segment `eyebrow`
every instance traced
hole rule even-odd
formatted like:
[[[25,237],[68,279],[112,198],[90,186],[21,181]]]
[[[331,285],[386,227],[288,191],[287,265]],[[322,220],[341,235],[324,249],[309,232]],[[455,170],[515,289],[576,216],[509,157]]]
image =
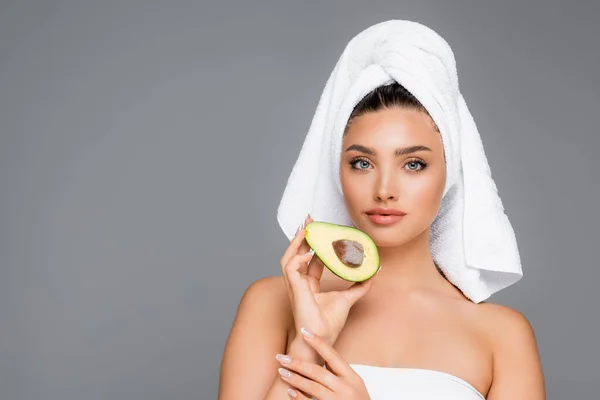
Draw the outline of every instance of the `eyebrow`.
[[[399,148],[394,151],[396,156],[409,154],[420,151],[432,151],[430,148],[422,145],[417,145],[408,147]],[[377,155],[374,149],[357,144],[352,144],[344,151],[347,152],[354,150],[370,155]]]

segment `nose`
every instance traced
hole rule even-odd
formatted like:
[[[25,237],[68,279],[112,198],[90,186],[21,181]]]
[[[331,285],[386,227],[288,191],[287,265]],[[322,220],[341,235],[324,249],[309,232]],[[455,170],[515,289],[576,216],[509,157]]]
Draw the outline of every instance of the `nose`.
[[[389,173],[381,173],[377,180],[375,194],[375,200],[380,201],[384,201],[397,200],[398,196],[397,190],[396,183],[392,174],[388,172]]]

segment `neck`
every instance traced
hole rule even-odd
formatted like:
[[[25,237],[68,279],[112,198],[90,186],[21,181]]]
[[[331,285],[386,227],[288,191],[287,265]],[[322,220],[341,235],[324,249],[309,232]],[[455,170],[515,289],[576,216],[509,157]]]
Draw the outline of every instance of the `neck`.
[[[446,290],[457,291],[445,278],[438,270],[431,255],[429,239],[429,228],[420,235],[414,238],[412,241],[397,247],[381,247],[378,249],[380,257],[381,269],[375,276],[373,282],[373,289],[414,290],[423,289]]]

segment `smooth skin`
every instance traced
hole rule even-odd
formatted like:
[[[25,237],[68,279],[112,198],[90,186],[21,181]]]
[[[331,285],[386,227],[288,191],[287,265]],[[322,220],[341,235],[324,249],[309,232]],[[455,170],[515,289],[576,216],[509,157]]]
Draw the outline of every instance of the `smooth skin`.
[[[259,279],[248,287],[241,300],[223,355],[219,388],[219,400],[291,398],[288,389],[296,389],[297,399],[309,394],[285,379],[278,371],[284,364],[276,359],[276,355],[287,355],[295,365],[314,365],[337,376],[347,373],[352,384],[345,384],[343,396],[332,392],[319,400],[349,398],[368,399],[360,378],[349,372],[349,364],[428,369],[444,372],[466,380],[489,400],[545,400],[544,378],[533,329],[524,315],[512,308],[485,302],[475,304],[468,299],[439,272],[434,263],[429,247],[430,227],[440,207],[446,176],[443,143],[428,114],[417,110],[395,107],[365,114],[353,119],[343,138],[340,174],[346,207],[355,226],[370,235],[378,246],[382,268],[373,278],[363,284],[351,284],[334,275],[309,253],[302,228],[290,243],[280,262],[282,275]],[[387,226],[375,225],[364,212],[377,206],[396,208],[407,213],[399,223]],[[309,329],[329,352],[336,355],[337,373],[328,361],[301,333],[302,326]],[[428,147],[409,153],[400,150],[414,146]],[[313,375],[311,382],[318,383],[321,375]]]

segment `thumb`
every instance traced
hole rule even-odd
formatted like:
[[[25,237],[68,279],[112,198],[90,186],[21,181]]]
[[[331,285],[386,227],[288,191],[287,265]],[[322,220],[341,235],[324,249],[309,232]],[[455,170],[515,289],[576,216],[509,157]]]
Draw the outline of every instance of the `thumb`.
[[[368,279],[367,281],[359,282],[354,284],[349,288],[344,291],[344,294],[346,298],[350,303],[351,306],[368,292],[372,285],[372,279]]]

